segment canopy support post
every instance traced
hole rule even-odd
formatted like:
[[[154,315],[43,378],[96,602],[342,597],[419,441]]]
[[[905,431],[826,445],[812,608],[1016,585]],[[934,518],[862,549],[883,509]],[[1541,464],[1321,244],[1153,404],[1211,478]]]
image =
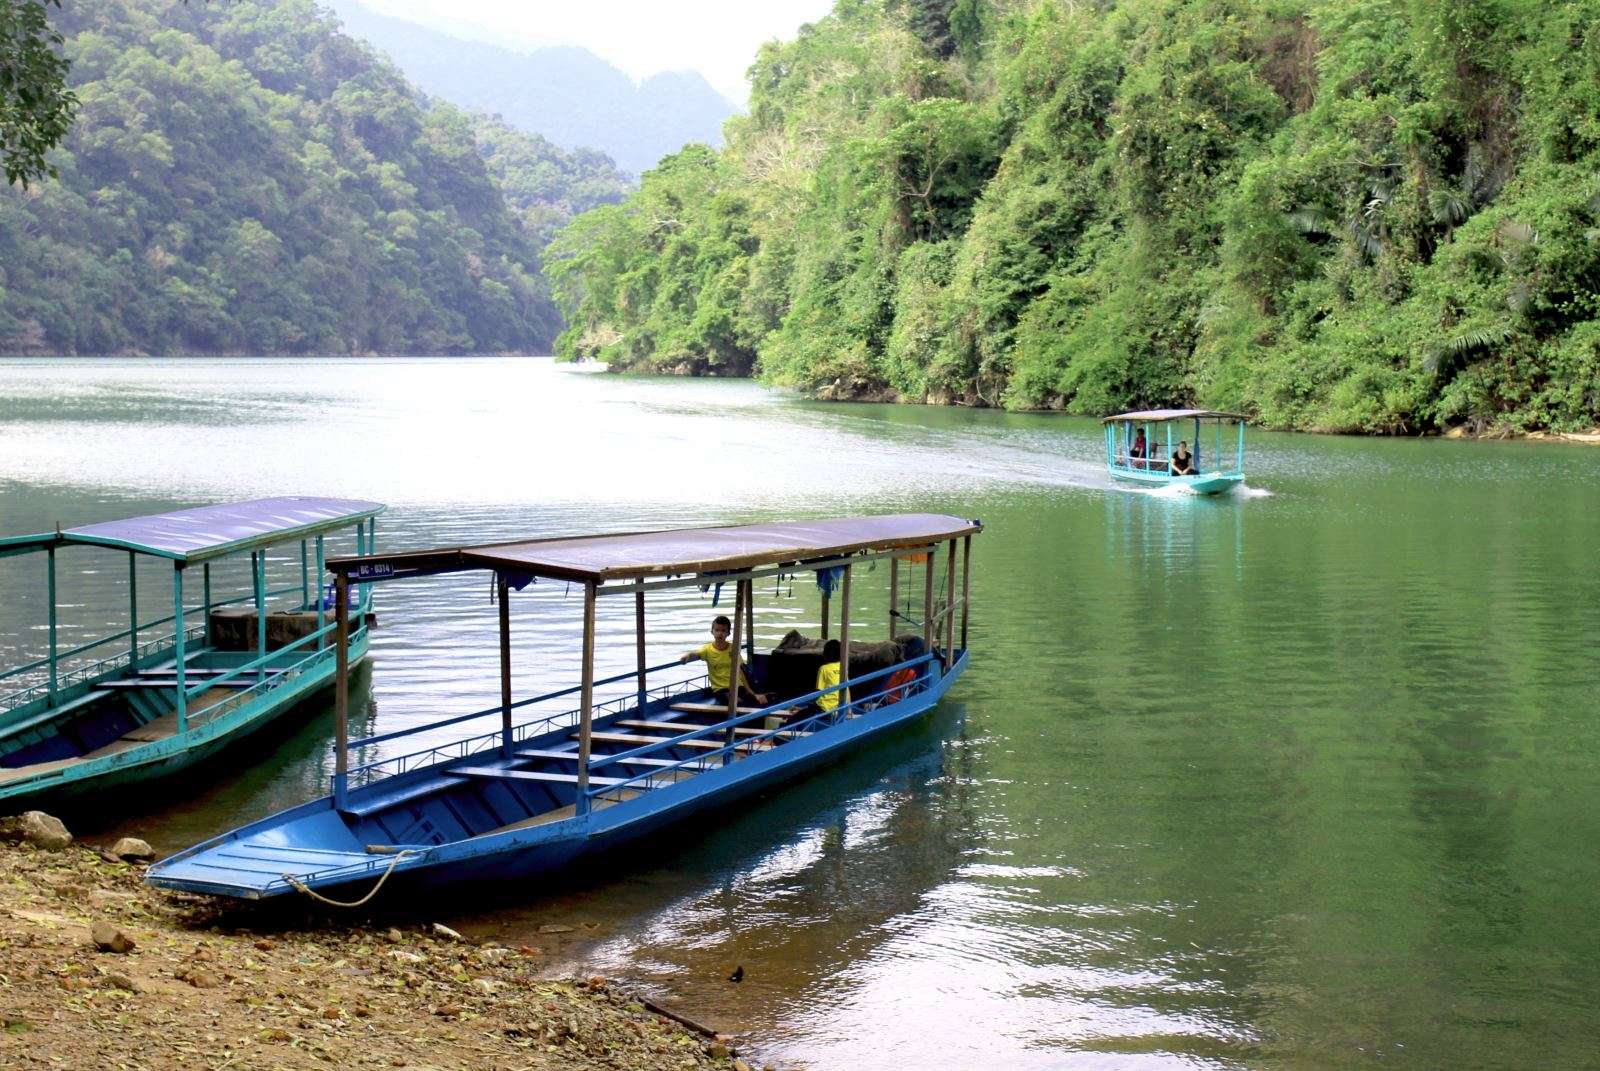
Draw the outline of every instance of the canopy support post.
[[[365,625],[365,598],[370,590],[369,586],[357,583],[357,617],[356,626],[358,630]],[[366,526],[364,522],[358,522],[356,526],[357,552],[358,556],[364,556],[369,552],[369,547],[366,537]]]
[[[334,795],[335,808],[343,810],[347,803],[348,745],[348,676],[349,672],[348,649],[349,631],[348,608],[348,575],[341,571],[335,577],[335,615],[336,685],[335,690],[336,724]]]
[[[309,569],[308,546],[307,540],[300,539],[300,554],[302,601],[302,607],[309,608]]]
[[[753,580],[747,579],[745,582],[747,586],[745,604],[746,624],[745,647],[747,664],[753,665],[755,645],[754,636],[753,590]]]
[[[924,592],[923,635],[925,653],[930,655],[934,653],[934,573],[937,551],[935,546],[930,546],[926,552]]]
[[[176,682],[176,731],[179,736],[187,731],[186,663],[186,628],[184,620],[183,595],[183,564],[175,563],[173,572],[174,616],[176,624],[175,647]]]
[[[210,562],[205,562],[202,567],[202,577],[204,626],[204,641],[206,646],[210,647],[213,641],[212,634],[211,611],[211,581]]]
[[[899,558],[890,558],[890,587],[888,625],[888,635],[891,642],[895,641],[897,629],[897,616],[899,581]]]
[[[850,677],[850,614],[852,565],[846,564],[843,568],[841,591],[840,630],[840,684],[845,686],[836,696],[839,702],[835,709],[843,712],[846,718],[855,717],[855,711],[844,709],[850,695],[848,684]]]
[[[509,760],[512,754],[512,695],[509,610],[509,586],[505,572],[496,572],[497,584],[502,727],[502,745],[505,757]]]
[[[968,647],[968,632],[970,601],[970,569],[971,535],[963,536],[962,593],[961,634],[961,650],[966,651]]]
[[[136,671],[138,660],[137,584],[136,565],[136,555],[129,551],[129,574],[130,640],[129,671],[130,675]]]
[[[947,671],[953,666],[955,658],[954,641],[955,617],[956,541],[952,538],[947,543],[946,584],[946,602],[944,626],[945,640],[945,667]]]
[[[829,638],[830,596],[828,590],[824,589],[821,596],[821,620],[820,633],[821,637],[824,641]]]
[[[637,675],[637,714],[642,717],[647,701],[647,694],[645,593],[643,589],[643,579],[639,578],[635,595],[636,641]]]
[[[48,704],[52,707],[56,705],[56,699],[58,672],[58,634],[55,548],[51,546],[47,550],[48,641]]]
[[[257,684],[265,682],[267,670],[265,663],[267,639],[266,604],[265,595],[265,550],[258,552],[252,552],[251,561],[256,615],[257,633],[256,658],[259,663],[257,670]]]
[[[324,539],[323,535],[317,535],[315,542],[317,578],[317,596],[316,605],[318,638],[317,643],[319,651],[326,649],[326,638],[322,633],[325,626],[325,617],[324,600],[322,596],[323,588],[323,578],[325,574],[325,554]]]
[[[587,815],[590,810],[590,801],[588,793],[593,701],[596,616],[596,582],[590,581],[585,584],[582,653],[582,670],[577,796],[575,802],[575,815]]]
[[[740,580],[736,582],[735,607],[730,656],[730,670],[726,714],[727,719],[731,721],[737,717],[742,667],[740,643],[745,614],[745,580]],[[736,738],[735,727],[730,724],[725,731],[725,748],[732,748]],[[732,751],[723,751],[723,765],[728,764],[732,759]]]

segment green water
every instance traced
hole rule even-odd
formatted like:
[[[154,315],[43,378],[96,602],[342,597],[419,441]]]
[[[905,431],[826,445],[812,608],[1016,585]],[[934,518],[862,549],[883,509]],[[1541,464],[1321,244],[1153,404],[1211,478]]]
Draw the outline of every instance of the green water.
[[[1583,1067],[1600,1063],[1600,727],[1600,571],[1594,566],[1600,451],[1574,447],[1251,435],[1247,491],[1213,501],[1122,489],[1105,478],[1096,423],[1055,417],[806,403],[748,385],[570,375],[535,361],[10,362],[0,362],[0,535],[263,493],[348,494],[392,503],[378,531],[384,546],[872,510],[930,509],[980,517],[988,528],[974,543],[973,665],[928,723],[774,797],[633,852],[598,877],[485,910],[456,901],[445,915],[478,935],[545,946],[552,968],[627,977],[747,1040],[763,1060],[818,1068]],[[496,702],[493,610],[475,581],[383,588],[370,684],[361,690],[362,723],[383,731]],[[325,790],[332,728],[315,713],[265,759],[125,823],[167,849]],[[576,668],[574,601],[545,585],[516,605],[518,689],[566,685]],[[14,663],[39,648],[41,570],[0,560],[0,655]],[[126,564],[88,552],[63,594],[86,633],[123,613]],[[687,594],[653,607],[652,662],[697,643],[711,608]],[[758,590],[758,640],[816,622],[815,590]],[[603,667],[631,665],[630,605],[602,617]],[[882,569],[859,585],[857,628],[882,628],[887,579]],[[272,564],[281,581],[298,574],[288,550]],[[156,614],[161,576],[140,581]]]

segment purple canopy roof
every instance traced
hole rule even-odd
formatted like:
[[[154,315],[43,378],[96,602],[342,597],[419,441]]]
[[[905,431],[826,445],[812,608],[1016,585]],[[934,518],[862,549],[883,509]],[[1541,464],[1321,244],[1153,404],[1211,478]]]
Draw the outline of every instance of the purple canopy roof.
[[[0,541],[21,550],[59,543],[75,543],[112,546],[183,561],[195,561],[284,540],[314,535],[356,523],[384,511],[384,504],[369,501],[299,496],[289,496],[207,506],[70,528],[60,532]]]

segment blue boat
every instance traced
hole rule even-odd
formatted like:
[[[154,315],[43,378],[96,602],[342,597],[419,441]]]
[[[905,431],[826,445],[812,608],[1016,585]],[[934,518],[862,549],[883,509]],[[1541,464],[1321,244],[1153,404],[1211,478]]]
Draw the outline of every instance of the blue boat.
[[[1237,414],[1197,409],[1164,409],[1123,413],[1103,419],[1107,469],[1117,479],[1153,486],[1176,486],[1197,494],[1217,494],[1243,482],[1245,417]],[[1192,445],[1192,474],[1177,474],[1172,460],[1180,442]]]
[[[499,608],[501,704],[356,740],[348,739],[343,662],[337,694],[338,730],[332,793],[189,848],[152,866],[146,879],[157,886],[250,899],[300,892],[344,904],[365,903],[386,887],[420,888],[548,873],[841,758],[922,716],[939,701],[966,666],[971,537],[981,524],[943,515],[910,514],[554,539],[331,560],[336,588],[469,570],[491,570]],[[646,598],[653,592],[711,585],[734,587],[731,680],[745,666],[776,701],[757,708],[714,699],[705,675],[659,683],[680,661],[646,666]],[[528,698],[512,696],[509,599],[539,577],[583,587],[581,681]],[[757,581],[814,572],[825,593],[821,637],[789,636],[771,651],[757,652],[752,641]],[[890,566],[888,640],[872,645],[853,639],[849,614],[852,570],[886,558]],[[609,597],[634,601],[633,671],[595,681],[596,603]],[[350,755],[420,733],[436,740],[441,730],[499,714],[497,727],[352,766]],[[848,680],[818,689],[819,641],[829,633],[828,592],[842,587],[838,640]],[[897,610],[902,569],[922,569],[920,620]],[[346,614],[339,613],[335,649],[342,652]],[[619,685],[621,694],[601,702],[594,690]],[[900,621],[914,621],[913,635],[899,634]],[[935,580],[942,572],[943,599],[935,599]]]
[[[0,813],[38,807],[106,806],[118,791],[175,773],[217,753],[333,683],[333,612],[312,584],[312,545],[320,585],[327,536],[351,528],[362,552],[374,545],[380,503],[328,498],[280,497],[176,511],[0,540],[0,559],[39,554],[45,566],[47,652],[44,656],[1,672],[0,721]],[[68,551],[89,558],[126,554],[128,565],[128,628],[64,649],[59,644],[57,557]],[[171,614],[155,620],[138,621],[138,560],[142,557],[171,563]],[[271,591],[266,588],[268,548],[299,541],[300,584]],[[252,594],[231,599],[213,599],[212,568],[247,556]],[[358,661],[366,652],[371,597],[363,590],[354,609],[348,656]]]

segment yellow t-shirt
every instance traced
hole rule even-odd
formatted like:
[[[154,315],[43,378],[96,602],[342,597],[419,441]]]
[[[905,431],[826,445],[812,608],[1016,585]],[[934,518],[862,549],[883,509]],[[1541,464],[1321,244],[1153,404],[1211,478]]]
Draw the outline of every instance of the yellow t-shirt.
[[[731,643],[724,650],[718,650],[714,643],[707,643],[696,654],[707,664],[710,688],[714,691],[726,690],[730,685],[733,647]]]
[[[815,690],[831,688],[839,684],[841,668],[839,662],[828,662],[819,667],[816,680]],[[841,693],[845,702],[849,703],[849,690],[845,689],[842,693],[838,691],[829,692],[818,697],[817,704],[822,711],[831,712],[839,705]]]

